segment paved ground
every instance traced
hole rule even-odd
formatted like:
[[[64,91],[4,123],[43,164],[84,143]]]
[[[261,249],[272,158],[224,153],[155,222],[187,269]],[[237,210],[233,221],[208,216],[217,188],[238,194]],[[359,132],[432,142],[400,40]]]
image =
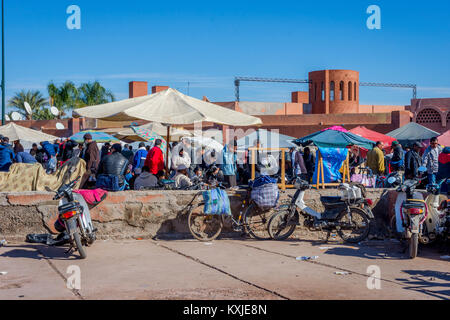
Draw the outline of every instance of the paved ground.
[[[326,244],[322,242],[293,240],[283,242],[222,239],[207,244],[192,240],[156,241],[149,240],[109,241],[98,240],[88,251],[88,259],[79,261],[75,256],[66,256],[63,248],[24,244],[9,244],[5,247],[0,247],[0,272],[7,271],[7,275],[0,275],[0,299],[208,299],[433,299],[450,299],[450,261],[441,259],[436,249],[427,247],[422,250],[418,258],[411,260],[404,257],[397,243],[372,241],[361,245],[349,246],[333,242]],[[72,265],[80,266],[81,274],[81,290],[71,290],[66,287],[67,268]],[[367,285],[368,275],[367,268],[372,265],[379,266],[381,273],[381,289],[368,290]],[[296,261],[298,256],[320,256],[315,261]],[[345,275],[338,275],[334,272],[350,272]]]

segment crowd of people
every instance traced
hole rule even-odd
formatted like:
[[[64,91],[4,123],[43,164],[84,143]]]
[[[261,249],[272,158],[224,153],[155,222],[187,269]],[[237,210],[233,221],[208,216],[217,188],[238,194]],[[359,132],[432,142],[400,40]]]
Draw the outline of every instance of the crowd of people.
[[[84,142],[80,143],[67,139],[50,142],[46,141],[33,145],[30,151],[26,153],[19,140],[10,144],[8,137],[0,136],[0,171],[8,171],[12,163],[41,163],[48,173],[52,173],[69,159],[78,157],[86,162],[86,172],[81,181],[82,188],[103,187],[109,190],[148,189],[163,187],[172,184],[174,189],[187,189],[200,184],[212,186],[222,185],[229,188],[248,183],[252,173],[251,163],[255,163],[255,176],[263,174],[277,176],[281,175],[281,159],[260,151],[255,153],[256,159],[252,159],[252,153],[247,150],[238,150],[236,140],[224,146],[222,151],[203,146],[196,147],[186,139],[169,144],[169,157],[167,162],[161,139],[157,139],[152,146],[141,141],[137,150],[133,150],[132,146],[106,143],[99,149],[97,142],[93,141],[91,133],[84,134]],[[367,159],[362,159],[356,148],[350,152],[350,165],[353,174],[355,168],[365,162],[375,175],[384,175],[390,172],[401,171],[407,179],[418,177],[418,169],[422,166],[427,166],[429,183],[435,183],[439,168],[439,157],[443,149],[437,142],[437,138],[432,138],[428,147],[424,151],[422,144],[418,142],[404,148],[396,140],[392,145],[392,153],[387,155],[382,142],[377,142],[374,148],[367,153]],[[293,148],[286,153],[285,164],[287,181],[292,181],[298,177],[310,182],[314,173],[316,158],[314,153],[309,147],[301,148]],[[260,141],[254,141],[254,147],[261,148]]]
[[[404,175],[405,179],[413,179],[419,177],[419,167],[427,167],[428,183],[432,184],[436,184],[438,176],[440,172],[440,163],[439,158],[444,151],[444,148],[438,144],[438,138],[431,138],[429,146],[424,149],[424,145],[420,142],[415,142],[403,148],[401,144],[397,141],[392,142],[392,153],[387,156],[382,142],[378,141],[373,149],[367,153],[367,165],[375,175],[385,175],[391,172],[400,172]],[[444,173],[440,175],[448,175],[448,173]],[[445,149],[446,153],[448,153],[448,148]]]

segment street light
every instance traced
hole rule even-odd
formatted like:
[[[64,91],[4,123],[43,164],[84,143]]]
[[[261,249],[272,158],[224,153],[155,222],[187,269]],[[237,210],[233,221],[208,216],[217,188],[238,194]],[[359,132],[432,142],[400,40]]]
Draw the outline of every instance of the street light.
[[[5,125],[5,57],[4,38],[4,0],[2,0],[2,80],[1,84],[2,90],[2,125]]]

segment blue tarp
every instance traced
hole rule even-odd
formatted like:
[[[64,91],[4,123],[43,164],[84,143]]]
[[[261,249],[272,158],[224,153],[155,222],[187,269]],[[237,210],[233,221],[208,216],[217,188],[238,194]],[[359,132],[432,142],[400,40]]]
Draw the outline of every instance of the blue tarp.
[[[347,157],[348,152],[348,148],[325,148],[319,147],[318,149],[321,154],[323,159],[324,179],[324,183],[330,183],[335,182],[342,179],[342,175],[339,171]],[[319,156],[316,156],[316,163],[315,170],[312,182],[316,184],[317,178],[317,174],[319,166],[318,162],[319,160]]]

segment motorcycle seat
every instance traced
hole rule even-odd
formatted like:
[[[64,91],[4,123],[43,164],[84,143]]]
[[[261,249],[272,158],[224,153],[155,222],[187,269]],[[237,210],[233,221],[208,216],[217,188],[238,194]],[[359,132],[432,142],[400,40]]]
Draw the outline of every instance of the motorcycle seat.
[[[415,208],[425,208],[426,204],[425,203],[421,201],[408,200],[404,202],[402,206],[406,209]]]
[[[322,196],[324,197],[320,197],[321,202],[323,203],[332,204],[336,204],[342,202],[343,202],[341,198],[342,197],[336,196]]]

